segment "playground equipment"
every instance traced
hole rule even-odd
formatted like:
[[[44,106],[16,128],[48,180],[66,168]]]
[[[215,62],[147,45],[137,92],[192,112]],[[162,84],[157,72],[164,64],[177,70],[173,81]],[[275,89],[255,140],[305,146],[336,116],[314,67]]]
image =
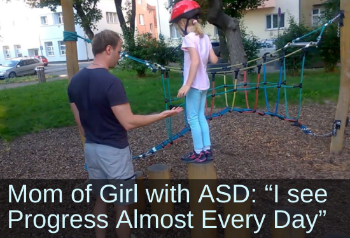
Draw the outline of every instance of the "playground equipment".
[[[332,153],[338,153],[342,150],[344,138],[344,134],[350,102],[350,60],[349,56],[350,46],[350,16],[350,0],[341,0],[341,9],[345,9],[337,17],[341,17],[343,24],[340,24],[341,58],[341,77],[340,90],[335,121],[332,133],[332,140],[330,149]],[[78,72],[77,49],[76,42],[78,37],[75,32],[74,25],[73,4],[73,0],[61,0],[64,22],[64,27],[65,33],[64,38],[66,45],[67,55],[66,53],[69,80]],[[198,186],[198,181],[202,179],[202,185],[216,186],[216,173],[214,167],[214,161],[198,164],[188,164],[188,174],[190,185],[190,190],[192,197],[197,197],[201,186]],[[147,172],[151,188],[160,189],[165,186],[166,183],[170,184],[170,168],[166,165],[158,165],[157,164],[149,167]],[[252,110],[248,105],[247,109],[241,109],[241,113],[258,113],[262,115],[269,115],[295,123],[307,134],[314,135],[311,131],[298,122],[298,118],[290,118],[288,115],[284,116],[277,114],[277,110],[274,112],[262,112],[258,110],[255,104]],[[249,214],[251,207],[251,201],[250,198],[245,204],[241,204],[238,208],[235,204],[228,203],[224,208],[224,213],[229,214],[235,213],[242,214]],[[284,230],[276,230],[272,229],[273,238],[282,237],[304,238],[305,234],[305,230],[294,230],[289,227]],[[156,214],[174,214],[174,204],[170,202],[167,203],[151,204],[151,213]],[[198,237],[199,234],[206,238],[216,237],[217,229],[202,229],[201,226],[195,226],[191,232],[191,237]],[[200,205],[192,199],[190,203],[191,210],[197,213],[203,210],[216,209],[216,202],[213,203],[205,201]],[[235,76],[235,84],[231,85],[232,89],[225,88],[227,94],[230,89],[234,94],[240,90],[255,90],[258,94],[258,87],[260,87],[259,79],[256,85],[243,84],[244,89],[238,89],[238,85]],[[225,237],[248,237],[249,230],[244,230],[225,228]],[[187,132],[190,128],[186,127],[179,133],[174,135],[168,129],[168,138],[170,144],[174,142]],[[144,61],[139,63],[146,63],[153,69],[157,68],[161,70],[163,79],[168,79],[167,74],[170,68],[161,66]],[[301,47],[298,52],[315,45],[310,42],[306,43],[292,42],[287,47]],[[135,158],[142,158],[153,153],[166,146],[164,142],[144,154]],[[280,90],[289,88],[280,77],[278,84],[269,84],[272,88],[276,87]],[[232,106],[217,114],[209,113],[211,118],[222,116],[224,112],[239,111]],[[142,212],[145,206],[143,199],[139,199],[139,203],[132,205]],[[337,234],[327,234],[323,238],[348,238],[349,236]],[[194,216],[194,222],[198,224],[201,216]],[[138,182],[142,181],[143,176],[138,172]],[[237,71],[219,69],[224,73],[229,71],[236,73]],[[268,88],[268,82],[264,80],[264,89]],[[244,72],[249,69],[242,62]],[[259,70],[267,64],[265,62],[259,66]],[[279,215],[278,221],[283,221],[284,217]],[[212,74],[212,79],[215,79],[215,74]],[[301,93],[302,88],[300,84],[299,89]],[[287,56],[285,55],[282,60],[284,61]],[[84,144],[84,137],[82,136],[82,141]],[[290,210],[290,214],[296,211]],[[212,89],[215,90],[215,83]],[[171,120],[166,122],[170,124]],[[208,183],[209,180],[214,183]],[[244,196],[244,192],[240,195]],[[171,101],[166,101],[170,104]]]
[[[313,136],[332,136],[330,152],[337,153],[341,152],[343,145],[345,128],[348,123],[347,115],[349,110],[350,102],[350,61],[348,53],[350,43],[350,23],[349,18],[345,18],[344,10],[341,10],[338,15],[319,28],[303,36],[297,38],[277,51],[283,51],[289,47],[298,47],[300,48],[291,53],[280,57],[274,60],[267,62],[265,56],[243,63],[222,68],[211,68],[210,70],[212,85],[212,94],[207,96],[212,98],[211,109],[207,116],[208,120],[223,116],[226,112],[254,113],[261,115],[269,115],[278,118],[282,120],[291,122],[293,126],[299,127],[304,133]],[[301,108],[303,77],[306,51],[312,47],[317,47],[320,43],[323,32],[328,25],[333,23],[337,19],[339,19],[340,36],[341,46],[341,78],[340,91],[335,119],[332,128],[332,132],[322,135],[317,135],[299,121]],[[69,80],[78,70],[76,47],[76,42],[78,37],[90,42],[90,40],[79,36],[75,33],[74,28],[72,5],[72,1],[62,1],[63,16],[65,19],[64,30],[64,40],[67,44],[67,65]],[[169,86],[169,71],[181,71],[181,69],[164,66],[141,59],[136,58],[126,53],[122,53],[123,56],[146,65],[154,72],[161,71],[166,109],[173,107],[173,102],[179,98],[171,98]],[[186,118],[186,111],[185,114],[185,126],[179,133],[172,133],[172,118],[166,118],[167,134],[167,139],[145,152],[134,157],[133,159],[142,158],[152,155],[158,151],[174,143],[190,131]],[[287,81],[285,71],[285,62],[288,57],[298,53],[302,53],[302,70],[300,78],[300,83],[296,85],[287,85]],[[292,89],[299,88],[299,100],[298,115],[294,118],[289,116],[287,100],[287,89]],[[266,80],[266,65],[276,61],[281,61],[280,74],[278,83],[271,83]],[[213,113],[213,109],[215,96],[225,94],[226,107],[218,113]],[[267,95],[267,89],[277,88],[278,93],[276,101],[276,106],[274,109],[270,108]],[[236,95],[238,91],[245,91],[246,108],[234,108]],[[262,111],[257,108],[258,97],[260,88],[264,90],[267,111]],[[284,90],[285,100],[286,116],[278,114],[280,90]],[[246,83],[247,70],[257,68],[257,83]],[[319,31],[321,32],[315,42],[300,42],[303,38]],[[256,96],[254,106],[250,107],[248,100],[247,93],[251,90],[255,90]],[[224,85],[215,86],[215,78],[222,74],[224,77]],[[233,84],[227,84],[227,76],[230,72],[235,75]],[[237,76],[239,72],[243,72],[244,76],[244,82],[240,84],[237,83]],[[341,9],[348,9],[350,5],[348,0],[341,0]],[[233,92],[232,106],[228,104],[227,94]],[[254,66],[246,67],[250,63],[255,62],[262,59],[263,62]],[[216,90],[224,88],[224,92],[216,93]],[[259,80],[262,73],[264,80]],[[84,139],[81,134],[81,139],[84,144]]]

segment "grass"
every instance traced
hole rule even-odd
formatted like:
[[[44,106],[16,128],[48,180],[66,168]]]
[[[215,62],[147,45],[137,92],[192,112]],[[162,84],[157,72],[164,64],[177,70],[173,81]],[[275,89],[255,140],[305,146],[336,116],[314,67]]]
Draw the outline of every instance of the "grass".
[[[58,80],[41,84],[9,89],[0,90],[0,138],[10,141],[15,138],[30,133],[34,133],[47,128],[55,128],[73,125],[75,124],[72,114],[69,107],[66,91],[68,84],[68,80]],[[155,74],[150,72],[145,78],[137,78],[134,72],[111,70],[123,81],[133,112],[137,114],[148,114],[161,111],[165,109],[163,86],[160,73]],[[322,70],[306,71],[305,73],[302,91],[303,102],[322,103],[326,100],[332,101],[337,100],[339,91],[339,73],[326,73]],[[181,87],[182,81],[181,74],[174,72],[170,72],[170,89],[172,98],[176,97],[177,91]],[[299,88],[287,89],[288,105],[297,104],[299,99]],[[277,88],[267,89],[270,106],[273,110],[277,97]],[[236,96],[235,107],[246,107],[245,102],[244,92],[238,92]],[[258,108],[262,109],[266,109],[264,94],[262,88],[259,92]],[[225,106],[225,95],[215,96],[215,106],[219,108]],[[255,90],[250,90],[248,99],[250,108],[254,108],[255,98]],[[279,73],[269,73],[266,78],[268,82],[278,82]],[[299,84],[300,77],[295,77],[287,76],[287,85],[292,85]],[[215,82],[215,86],[223,85],[223,76],[217,75]],[[232,106],[232,92],[228,94],[228,105]],[[282,89],[280,93],[280,103],[284,104],[284,94]],[[256,75],[250,75],[250,79],[252,83],[256,82]],[[232,77],[227,77],[227,84],[232,84]],[[183,99],[173,102],[173,104],[179,104],[183,102]],[[208,106],[211,106],[211,96],[208,99]],[[224,89],[218,89],[216,93],[222,92]],[[262,75],[260,81],[264,81]]]
[[[22,76],[14,78],[8,79],[10,78],[3,79],[5,80],[0,80],[0,85],[3,84],[16,83],[29,82],[33,82],[38,81],[38,79],[37,75],[29,75],[25,76]],[[46,74],[46,79],[49,79],[57,77],[57,75],[50,75]]]

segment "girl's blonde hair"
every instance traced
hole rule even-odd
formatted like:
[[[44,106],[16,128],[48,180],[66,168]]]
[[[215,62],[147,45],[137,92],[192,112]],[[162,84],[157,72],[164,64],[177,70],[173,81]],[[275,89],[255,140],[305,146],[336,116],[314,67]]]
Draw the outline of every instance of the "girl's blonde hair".
[[[204,34],[204,32],[202,24],[201,25],[202,21],[200,19],[196,20],[197,19],[190,19],[188,23],[188,26],[193,26],[194,32],[202,38],[203,38]],[[183,18],[176,24],[175,25],[176,27],[179,32],[182,32],[180,27],[179,24],[180,22],[184,22],[182,23],[186,24],[187,19]],[[194,21],[198,21],[197,22],[193,23]]]

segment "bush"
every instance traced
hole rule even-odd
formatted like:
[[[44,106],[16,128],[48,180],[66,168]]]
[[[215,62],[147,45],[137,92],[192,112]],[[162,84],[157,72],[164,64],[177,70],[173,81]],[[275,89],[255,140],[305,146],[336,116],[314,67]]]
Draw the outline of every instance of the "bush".
[[[340,39],[337,35],[338,29],[338,25],[333,23],[327,27],[326,28],[324,32],[320,43],[319,52],[320,57],[323,61],[326,72],[334,72],[340,59]]]
[[[135,38],[124,36],[124,42],[123,51],[133,57],[143,60],[149,61],[152,63],[157,63],[162,65],[166,65],[177,60],[176,55],[173,51],[174,49],[173,47],[169,47],[167,42],[165,42],[164,37],[160,36],[158,40],[152,37],[151,33],[145,33],[141,34],[135,34]],[[148,68],[149,67],[141,63],[128,58],[124,58],[120,63],[121,68],[125,70],[136,70],[139,77],[144,77]]]
[[[320,44],[317,48],[313,47],[307,48],[306,55],[305,68],[314,67],[315,63],[321,61],[326,71],[334,71],[340,58],[340,44],[339,39],[337,36],[337,25],[333,23],[333,24],[327,26],[324,31],[321,38]],[[297,24],[293,17],[290,17],[289,22],[289,26],[283,33],[275,42],[277,48],[279,49],[284,47],[288,43],[299,37],[303,36],[313,31],[320,27],[314,28],[305,26],[302,22]],[[293,74],[299,73],[302,65],[302,52],[288,57],[286,60],[286,66],[287,70]],[[311,42],[309,41],[317,42],[317,37],[320,35],[321,31],[317,31],[302,39],[297,42]],[[293,47],[287,47],[284,52],[286,55],[298,49],[299,48]],[[284,53],[280,50],[280,57]]]
[[[297,23],[292,15],[290,16],[289,20],[289,26],[279,37],[275,42],[277,49],[283,48],[287,43],[291,43],[292,41],[309,33],[313,30],[312,28],[307,26],[302,23]],[[302,59],[303,53],[299,52],[295,54],[287,57],[285,61],[287,71],[293,75],[298,74],[300,70],[302,65]],[[315,62],[315,48],[309,48],[306,52],[306,56],[305,67],[307,67],[311,64]],[[287,48],[279,52],[279,57],[283,56],[283,54],[287,55],[299,49],[300,48],[294,47],[287,47]],[[317,37],[314,33],[296,42],[305,42],[316,41]]]
[[[258,37],[253,34],[252,32],[248,33],[246,31],[246,27],[241,23],[240,27],[243,44],[245,52],[247,55],[247,60],[249,61],[258,58],[259,47],[260,47],[259,41]],[[252,66],[257,64],[256,60],[255,62],[251,62],[248,66]],[[253,69],[249,69],[248,72],[250,73],[254,72],[254,67]]]

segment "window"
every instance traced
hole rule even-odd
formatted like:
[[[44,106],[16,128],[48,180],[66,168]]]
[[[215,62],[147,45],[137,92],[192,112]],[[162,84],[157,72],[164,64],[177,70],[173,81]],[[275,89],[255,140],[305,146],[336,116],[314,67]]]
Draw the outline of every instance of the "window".
[[[278,14],[274,14],[272,15],[267,15],[266,18],[266,29],[277,29],[278,27]],[[284,13],[282,13],[281,16],[280,20],[280,24],[279,27],[281,28],[285,27],[285,20]]]
[[[53,43],[51,42],[45,42],[45,45],[47,56],[54,56],[54,50]]]
[[[142,4],[142,0],[138,0],[138,4]]]
[[[43,25],[47,25],[48,24],[47,17],[48,16],[42,16],[41,19],[41,24]]]
[[[5,59],[10,58],[11,58],[11,54],[9,46],[3,46],[4,57]]]
[[[59,49],[60,53],[60,55],[66,55],[66,46],[64,41],[59,41],[58,44]]]
[[[63,20],[63,14],[61,13],[54,13],[54,20],[55,24],[63,24],[64,23]]]
[[[319,8],[315,8],[312,10],[312,14],[311,18],[312,16],[311,23],[312,21],[312,26],[316,26],[320,25],[321,21],[320,23],[321,16],[322,18],[323,11]]]
[[[15,56],[18,57],[22,57],[23,56],[21,50],[21,46],[19,45],[14,45],[15,52]]]
[[[180,34],[174,25],[172,24],[170,27],[170,32],[171,38],[180,38],[181,36]]]
[[[144,15],[140,14],[139,17],[139,23],[140,25],[144,25]]]
[[[117,13],[112,12],[108,12],[106,13],[107,23],[114,24],[112,23],[117,23]]]
[[[151,22],[150,24],[150,33],[154,34],[153,33],[153,26]]]

